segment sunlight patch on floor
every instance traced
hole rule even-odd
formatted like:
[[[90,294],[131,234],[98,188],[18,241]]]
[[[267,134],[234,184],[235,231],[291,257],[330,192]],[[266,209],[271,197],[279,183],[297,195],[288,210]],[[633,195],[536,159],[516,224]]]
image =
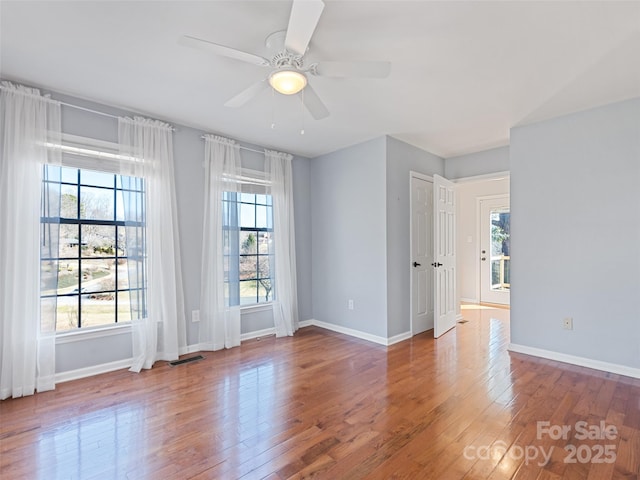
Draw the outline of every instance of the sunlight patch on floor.
[[[490,309],[501,308],[502,307],[477,304],[461,304],[461,310],[486,310]]]
[[[509,323],[510,315],[510,309],[508,305],[478,304],[465,303],[461,305],[461,309],[460,313],[463,318],[468,321],[489,320],[500,320],[498,321]]]

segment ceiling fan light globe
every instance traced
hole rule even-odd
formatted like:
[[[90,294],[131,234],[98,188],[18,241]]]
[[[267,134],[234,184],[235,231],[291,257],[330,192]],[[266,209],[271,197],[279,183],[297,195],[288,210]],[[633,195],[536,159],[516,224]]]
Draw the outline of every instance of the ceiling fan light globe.
[[[290,95],[298,93],[306,87],[307,83],[307,79],[305,75],[300,72],[293,70],[281,70],[273,73],[269,78],[270,85],[278,92],[285,95]]]

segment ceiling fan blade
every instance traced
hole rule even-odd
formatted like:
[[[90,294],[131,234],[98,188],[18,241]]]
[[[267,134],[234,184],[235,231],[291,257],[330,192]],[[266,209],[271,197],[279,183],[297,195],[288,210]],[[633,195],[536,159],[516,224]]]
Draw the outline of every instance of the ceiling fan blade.
[[[342,77],[365,78],[385,78],[389,76],[392,63],[384,61],[339,62],[329,62],[320,62],[314,65],[310,72],[316,75],[328,77]]]
[[[325,118],[329,116],[329,111],[317,94],[313,88],[308,84],[305,88],[302,93],[303,97],[303,103],[314,119],[319,120]]]
[[[227,107],[236,108],[242,106],[262,91],[269,87],[268,79],[264,79],[252,85],[238,94],[233,97],[224,104]]]
[[[219,55],[257,65],[264,66],[269,66],[270,64],[269,60],[257,55],[249,53],[229,47],[186,35],[179,38],[178,43],[182,45],[207,51]]]
[[[285,40],[285,48],[290,52],[300,55],[304,55],[319,20],[321,14],[324,8],[324,4],[322,0],[294,0],[292,6],[290,17]]]

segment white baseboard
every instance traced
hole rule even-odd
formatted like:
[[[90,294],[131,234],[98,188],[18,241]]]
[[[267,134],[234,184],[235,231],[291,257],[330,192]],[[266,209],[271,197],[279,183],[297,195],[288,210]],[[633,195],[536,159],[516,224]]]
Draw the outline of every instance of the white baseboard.
[[[249,332],[241,334],[241,341],[244,341],[267,336],[275,335],[275,327],[270,327],[270,328]]]
[[[183,356],[182,355],[194,353],[201,351],[200,345],[199,344],[196,344],[192,345],[187,345],[189,346],[179,348],[179,355]]]
[[[241,341],[244,341],[262,337],[274,335],[276,334],[275,327],[270,327],[270,328],[249,332],[241,334]],[[298,327],[303,328],[314,325],[314,320],[310,320],[298,321]]]
[[[133,358],[111,362],[64,372],[57,373],[55,376],[55,380],[56,384],[100,374],[131,367],[133,360]]]
[[[411,336],[411,332],[406,332],[387,338],[371,334],[354,329],[321,321],[315,319],[311,319],[304,322],[300,322],[300,327],[315,326],[339,333],[347,335],[382,345],[387,346],[394,344],[412,337]]]
[[[512,352],[525,354],[544,358],[570,364],[621,375],[628,376],[634,378],[640,378],[640,369],[622,365],[581,357],[571,355],[518,344],[511,343],[507,349]]]
[[[460,298],[461,303],[462,302],[474,304],[480,304],[479,299],[475,298]]]
[[[345,334],[354,337],[369,341],[375,343],[386,346],[388,339],[383,337],[371,334],[357,330],[313,319],[312,321],[314,326],[322,328],[339,333]]]
[[[463,317],[462,313],[460,313],[456,315],[456,322],[457,322],[463,319]]]
[[[408,331],[388,338],[387,341],[386,345],[389,346],[402,341],[412,338],[412,334],[411,331]]]
[[[132,358],[111,362],[92,366],[63,372],[56,373],[55,378],[56,384],[88,377],[117,370],[130,368],[133,362]],[[179,348],[179,355],[182,355],[194,353],[202,351],[200,344],[196,344]]]

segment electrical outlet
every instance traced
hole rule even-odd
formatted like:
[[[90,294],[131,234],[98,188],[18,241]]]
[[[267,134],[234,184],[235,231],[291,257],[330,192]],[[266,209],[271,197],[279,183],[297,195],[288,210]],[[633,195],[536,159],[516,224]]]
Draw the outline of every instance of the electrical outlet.
[[[349,299],[348,302],[348,309],[350,310],[354,310],[354,301],[351,299]]]
[[[200,311],[198,310],[193,310],[192,313],[192,322],[199,322],[200,320]]]
[[[562,325],[563,329],[569,330],[573,330],[573,321],[572,317],[565,317],[562,322]]]

